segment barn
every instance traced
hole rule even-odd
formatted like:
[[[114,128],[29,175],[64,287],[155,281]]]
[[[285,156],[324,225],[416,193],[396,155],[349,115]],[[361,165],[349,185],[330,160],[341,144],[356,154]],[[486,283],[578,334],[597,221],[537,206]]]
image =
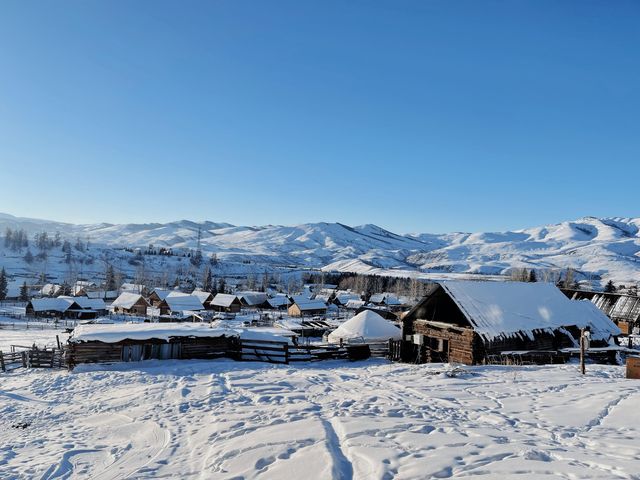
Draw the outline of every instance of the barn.
[[[403,340],[401,357],[405,360],[418,363],[429,362],[458,362],[466,364],[486,363],[493,357],[508,354],[524,356],[533,360],[544,357],[546,361],[562,348],[577,347],[581,328],[587,327],[591,329],[593,347],[607,347],[621,331],[601,312],[588,302],[569,300],[555,285],[544,283],[450,281],[434,284],[427,294],[403,319]]]
[[[145,298],[139,294],[131,292],[123,292],[114,301],[111,306],[114,313],[118,313],[122,314],[144,316],[146,315],[149,304]]]
[[[212,328],[208,324],[192,323],[141,323],[139,324],[90,324],[77,326],[69,339],[66,352],[68,365],[71,369],[78,364],[102,362],[107,363],[137,361],[153,359],[205,359],[218,358],[226,355],[230,348],[231,339],[239,337],[237,331],[221,328]]]

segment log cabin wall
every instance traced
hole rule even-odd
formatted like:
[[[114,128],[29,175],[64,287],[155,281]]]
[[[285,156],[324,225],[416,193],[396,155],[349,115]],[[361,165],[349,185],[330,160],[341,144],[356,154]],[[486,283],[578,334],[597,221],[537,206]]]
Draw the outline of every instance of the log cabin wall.
[[[476,339],[477,336],[471,328],[442,328],[435,326],[429,322],[424,320],[416,320],[413,324],[413,333],[425,335],[424,344],[422,348],[420,363],[427,362],[457,362],[471,365],[477,362],[476,358],[480,352],[478,352],[479,345]],[[443,346],[442,351],[438,351],[439,346]],[[438,340],[446,342],[444,345]]]

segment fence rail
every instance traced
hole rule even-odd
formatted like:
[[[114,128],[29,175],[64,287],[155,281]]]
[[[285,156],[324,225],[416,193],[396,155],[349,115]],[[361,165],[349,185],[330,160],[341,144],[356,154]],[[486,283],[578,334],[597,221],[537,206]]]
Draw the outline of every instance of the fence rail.
[[[32,348],[18,351],[6,352],[0,351],[0,370],[3,372],[14,370],[18,368],[65,368],[65,358],[63,349],[44,349]]]
[[[232,356],[238,360],[249,361],[262,361],[287,364],[299,361],[316,361],[332,359],[361,359],[371,357],[371,351],[367,345],[292,345],[285,341],[240,339],[234,347]]]

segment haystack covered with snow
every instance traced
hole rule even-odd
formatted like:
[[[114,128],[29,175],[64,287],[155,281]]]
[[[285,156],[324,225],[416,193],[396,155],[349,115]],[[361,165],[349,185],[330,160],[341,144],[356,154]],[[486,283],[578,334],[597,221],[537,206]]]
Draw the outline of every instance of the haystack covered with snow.
[[[346,342],[357,339],[366,342],[382,342],[391,339],[397,340],[401,338],[401,330],[393,324],[374,312],[369,310],[365,310],[344,323],[328,335],[328,341],[332,343]]]

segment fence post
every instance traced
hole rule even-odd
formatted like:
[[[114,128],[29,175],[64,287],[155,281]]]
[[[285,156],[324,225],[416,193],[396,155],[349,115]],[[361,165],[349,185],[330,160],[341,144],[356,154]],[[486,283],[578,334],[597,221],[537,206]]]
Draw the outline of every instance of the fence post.
[[[1,350],[0,353],[0,369],[4,372],[6,372],[6,369],[3,354]]]
[[[53,350],[52,348],[51,360],[50,365],[53,370],[54,367],[55,351],[55,347]]]
[[[285,362],[285,364],[289,364],[289,346],[288,344],[284,344]]]

